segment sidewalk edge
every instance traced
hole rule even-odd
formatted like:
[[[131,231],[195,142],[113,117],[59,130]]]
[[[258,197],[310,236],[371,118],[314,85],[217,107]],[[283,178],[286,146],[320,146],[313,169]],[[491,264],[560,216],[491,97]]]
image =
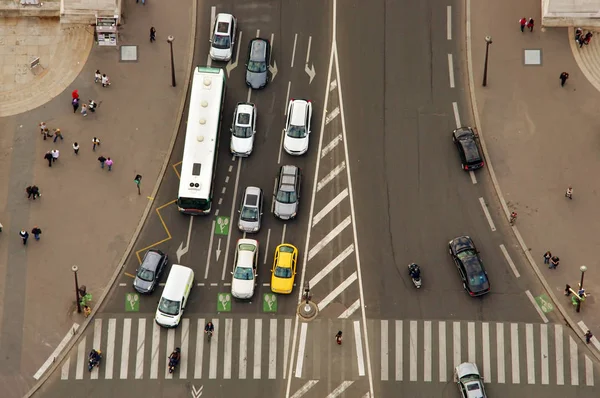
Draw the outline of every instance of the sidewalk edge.
[[[473,74],[471,44],[471,0],[465,0],[466,15],[465,20],[465,35],[467,59],[467,69],[471,109],[480,140],[481,145],[484,155],[488,172],[491,178],[494,189],[504,211],[507,220],[510,220],[510,213],[494,171],[484,138],[483,130],[481,126],[475,93]],[[542,284],[544,289],[568,325],[577,335],[583,342],[584,336],[579,332],[579,328],[567,312],[565,308],[559,303],[554,293],[545,279],[536,263],[516,226],[512,226],[512,230],[519,243],[520,246],[534,272]],[[600,353],[590,349],[595,358],[600,361]]]
[[[153,206],[154,202],[152,199],[147,205],[137,227],[133,234],[129,244],[124,253],[108,284],[98,301],[92,313],[78,329],[69,342],[55,359],[52,367],[46,371],[42,378],[38,381],[23,398],[28,398],[37,392],[37,391],[56,370],[71,350],[77,341],[79,336],[83,333],[94,318],[98,310],[112,289],[119,276],[122,271],[127,259],[130,255],[135,244]],[[152,198],[155,198],[160,187],[167,169],[179,130],[191,79],[191,73],[194,61],[194,51],[196,39],[197,11],[198,7],[197,0],[193,0],[191,18],[192,16],[190,44],[188,53],[190,57],[189,63],[186,68],[186,74],[183,92],[169,148],[166,154],[165,159],[152,193]]]

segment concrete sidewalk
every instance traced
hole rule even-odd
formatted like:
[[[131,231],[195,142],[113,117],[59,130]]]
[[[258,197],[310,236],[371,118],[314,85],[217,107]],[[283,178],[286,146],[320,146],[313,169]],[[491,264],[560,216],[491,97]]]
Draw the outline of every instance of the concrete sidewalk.
[[[542,30],[537,25],[532,33],[520,31],[518,20],[523,17],[540,20],[540,1],[508,0],[504,2],[470,2],[474,84],[482,132],[500,187],[509,210],[518,212],[516,228],[521,235],[543,278],[572,322],[571,326],[582,335],[580,320],[600,337],[600,307],[596,296],[600,296],[600,269],[597,256],[600,251],[600,208],[600,181],[595,177],[600,171],[598,106],[600,94],[594,86],[600,88],[600,41],[594,36],[591,44],[580,49],[572,41],[573,33],[561,28]],[[567,283],[577,290],[581,265],[587,265],[584,284],[589,296],[578,314],[563,292]],[[481,87],[485,54],[485,40],[486,35],[492,36],[487,87]],[[541,49],[541,66],[524,65],[524,49]],[[560,259],[560,266],[553,271],[543,264],[543,254],[549,250]],[[571,75],[564,87],[560,86],[559,76],[564,70]],[[565,191],[570,184],[574,190],[573,201],[565,198]]]
[[[53,95],[57,82],[47,78],[47,84],[36,81],[36,93],[41,96],[56,95],[54,99],[31,111],[0,119],[0,183],[6,187],[0,199],[0,221],[4,226],[1,236],[0,255],[0,357],[0,388],[7,397],[23,396],[36,381],[32,377],[75,323],[82,324],[85,318],[75,312],[72,264],[79,265],[79,284],[85,284],[94,297],[95,305],[124,253],[143,214],[168,152],[185,94],[185,78],[192,60],[193,25],[192,0],[187,0],[173,7],[167,2],[149,2],[144,6],[129,0],[123,7],[128,19],[121,29],[121,45],[137,45],[138,62],[119,62],[119,48],[94,48],[80,74],[68,81]],[[71,92],[78,88],[82,102],[93,99],[100,104],[97,111],[85,117],[71,108]],[[37,125],[44,120],[50,129],[61,128],[65,141],[42,140]],[[180,84],[175,89],[171,85],[169,45],[166,40],[167,35],[175,35],[174,50],[176,73]],[[20,228],[29,230],[37,224],[43,231],[40,241],[30,240],[25,248],[18,235]],[[28,201],[23,189],[30,184],[37,184],[43,193],[40,200]],[[93,82],[96,68],[108,75],[113,83],[108,89]],[[50,168],[43,158],[46,151],[60,149],[60,159]],[[114,159],[113,171],[101,170],[97,160],[100,155]],[[61,75],[59,68],[76,68],[77,59],[73,57],[55,65],[57,75]],[[2,94],[0,109],[11,109],[16,97]],[[143,175],[142,195],[138,195],[133,179],[137,173]],[[151,44],[149,40],[150,25],[157,29],[157,41]],[[93,153],[91,140],[96,135],[101,141],[101,147]],[[79,155],[75,155],[71,146],[76,140],[80,145]],[[14,90],[25,90],[17,85]]]

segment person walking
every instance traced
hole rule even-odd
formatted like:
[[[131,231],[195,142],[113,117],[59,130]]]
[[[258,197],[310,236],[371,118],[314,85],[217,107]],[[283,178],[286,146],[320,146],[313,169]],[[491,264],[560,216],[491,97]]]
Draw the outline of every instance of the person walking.
[[[89,100],[88,109],[93,113],[95,112],[97,107],[97,103],[91,99]]]
[[[527,23],[527,28],[529,28],[530,32],[533,32],[534,25],[534,21],[533,18],[530,18]]]
[[[566,191],[565,193],[565,197],[570,198],[568,199],[572,199],[573,190],[572,186],[569,186]]]
[[[77,98],[73,98],[72,100],[73,112],[76,113],[79,107],[79,99]]]
[[[76,89],[72,91],[72,99],[79,99],[79,94],[77,89]]]
[[[543,259],[544,257],[544,264],[548,264],[549,265],[550,260],[552,256],[552,255],[550,251],[548,251],[544,254]]]
[[[49,130],[45,123],[46,122],[41,122],[39,126],[40,126],[40,131],[43,136],[44,141],[45,140],[48,138],[49,134]]]
[[[100,141],[97,137],[93,137],[92,144],[93,142],[93,151],[95,151],[97,146],[100,146]]]
[[[101,76],[102,78],[101,72],[98,70],[96,70],[94,80],[95,83],[97,83],[101,81]]]
[[[58,159],[60,155],[59,150],[55,149],[54,148],[51,152],[53,162],[54,162]]]
[[[36,241],[39,241],[41,233],[42,233],[41,229],[37,226],[33,226],[35,227],[31,230],[32,235],[33,234]]]
[[[54,138],[53,142],[56,143],[57,139],[60,138],[62,142],[63,139],[64,141],[64,138],[60,129],[58,128],[54,130]]]
[[[563,87],[564,86],[566,82],[569,77],[569,74],[566,72],[562,72],[559,77],[559,78],[561,82],[561,87]]]
[[[32,190],[32,186],[27,186],[25,190],[25,191],[27,194],[28,199],[32,199],[31,198],[33,194]]]
[[[519,20],[520,28],[521,32],[524,32],[524,30],[527,24],[527,19],[524,17]]]
[[[111,85],[109,78],[106,74],[103,74],[101,78],[102,87],[107,87]]]
[[[44,156],[44,160],[45,158],[48,162],[49,167],[52,167],[52,163],[53,159],[52,153],[49,151],[48,150]]]
[[[31,188],[32,196],[33,196],[33,200],[36,200],[37,197],[41,197],[41,194],[38,187],[35,185],[34,184]]]
[[[108,167],[108,171],[111,171],[112,169],[113,163],[114,163],[112,159],[109,156],[106,161],[107,162],[105,162]]]
[[[79,149],[79,144],[76,142],[74,142],[72,146],[74,151],[75,155],[78,155]]]
[[[584,336],[585,336],[586,343],[589,344],[591,340],[591,339],[593,336],[592,332],[588,329]]]
[[[19,233],[19,235],[21,238],[23,242],[23,245],[26,245],[29,237],[29,233],[25,230],[21,230]]]
[[[86,104],[82,104],[81,113],[84,117],[87,116],[87,106]]]
[[[105,163],[107,159],[103,156],[101,155],[98,159],[99,163],[100,162],[102,170],[103,168],[104,170]]]
[[[550,269],[556,269],[559,264],[559,258],[556,256],[552,256],[550,260],[549,270]]]
[[[152,26],[150,29],[150,42],[156,41],[156,29]]]
[[[338,332],[335,336],[336,343],[339,345],[343,344],[342,343],[342,331],[338,331]]]

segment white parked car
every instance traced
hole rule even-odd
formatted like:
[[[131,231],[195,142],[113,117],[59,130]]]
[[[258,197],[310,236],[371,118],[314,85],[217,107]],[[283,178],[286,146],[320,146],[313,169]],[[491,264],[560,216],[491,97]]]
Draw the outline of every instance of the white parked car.
[[[483,384],[483,379],[480,374],[476,364],[465,362],[457,366],[454,370],[454,381],[457,382],[460,393],[462,398],[486,398],[486,396]]]
[[[210,50],[210,56],[212,60],[228,62],[232,58],[237,29],[237,20],[232,14],[221,13],[216,16],[214,24],[213,36],[210,40],[211,45]]]
[[[259,244],[257,240],[251,239],[239,239],[237,243],[234,258],[234,266],[232,274],[233,275],[231,287],[232,296],[239,299],[251,299],[254,293],[257,274]]]
[[[283,145],[286,152],[291,155],[302,155],[307,152],[309,144],[310,129],[312,114],[312,102],[300,99],[293,99],[289,101],[286,125],[284,133],[285,135]]]
[[[230,150],[233,155],[244,157],[249,156],[253,150],[254,136],[256,132],[256,118],[257,114],[255,105],[251,103],[238,103],[235,108],[232,126],[230,130],[231,134]]]

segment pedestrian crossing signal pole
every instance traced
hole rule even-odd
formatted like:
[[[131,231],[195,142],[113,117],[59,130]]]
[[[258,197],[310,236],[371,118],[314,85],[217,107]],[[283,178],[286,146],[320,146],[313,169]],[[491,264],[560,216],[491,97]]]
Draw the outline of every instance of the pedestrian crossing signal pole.
[[[79,296],[79,292],[78,279],[77,275],[78,269],[77,265],[73,265],[71,269],[72,270],[74,274],[75,284],[76,300],[77,306],[77,312],[80,313],[81,313],[81,308]]]
[[[170,46],[171,70],[172,80],[172,87],[176,87],[176,83],[174,65],[173,46],[174,36],[170,35],[171,36],[168,36],[167,40]]]
[[[579,285],[579,292],[578,292],[581,297],[585,297],[585,292],[583,288],[584,276],[585,272],[587,271],[587,267],[583,264],[580,268],[581,273],[581,277]],[[576,312],[580,312],[582,299],[578,299],[577,302],[576,308]]]
[[[141,195],[140,185],[141,183],[142,176],[138,174],[137,174],[134,179],[135,184],[136,182],[138,193],[138,195]]]
[[[487,79],[488,63],[489,49],[489,45],[492,44],[492,40],[491,36],[487,36],[485,37],[486,45],[486,49],[484,67],[483,80],[483,84],[482,84],[484,87],[487,86]]]

